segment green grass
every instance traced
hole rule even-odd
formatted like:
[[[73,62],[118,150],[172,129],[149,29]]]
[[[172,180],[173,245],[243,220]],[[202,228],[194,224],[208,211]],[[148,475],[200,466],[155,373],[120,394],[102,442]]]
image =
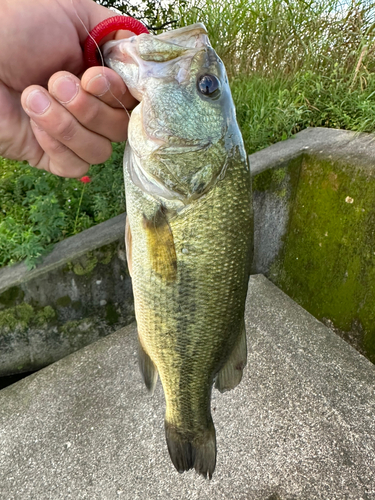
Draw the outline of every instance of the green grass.
[[[119,214],[125,210],[125,203],[122,168],[123,145],[116,145],[110,160],[104,164],[92,166],[88,174],[91,179],[90,183],[84,184],[77,179],[64,179],[31,167],[27,164],[6,160],[0,158],[0,267],[25,259],[30,268],[59,241]]]
[[[188,2],[189,8],[181,10],[180,24],[185,25],[200,21],[206,25],[211,43],[225,63],[229,76],[256,73],[260,75],[279,76],[291,76],[301,69],[317,71],[322,74],[330,75],[338,62],[347,75],[354,74],[363,49],[367,47],[363,54],[362,61],[370,73],[375,68],[374,51],[374,27],[375,15],[374,4],[366,0],[343,2],[339,0],[233,0],[193,0]]]
[[[243,76],[232,79],[231,86],[237,112],[237,118],[241,128],[247,151],[250,154],[274,143],[291,137],[296,133],[308,127],[321,127],[338,128],[362,132],[375,132],[375,74],[367,77],[366,87],[362,89],[358,86],[350,89],[350,82],[334,77],[330,78],[311,72],[300,71],[293,79],[276,78],[254,74],[249,77]]]
[[[212,45],[223,60],[228,72],[239,121],[248,154],[290,137],[307,127],[321,126],[369,132],[375,132],[375,5],[367,0],[355,0],[342,2],[336,0],[182,0],[176,0],[164,15],[159,5],[156,25],[175,17],[181,26],[200,21],[206,24]],[[120,213],[125,209],[122,175],[122,146],[116,146],[112,157],[106,164],[94,166],[90,169],[91,183],[84,185],[77,180],[65,180],[31,168],[27,165],[0,159],[0,267],[26,258],[28,264],[32,265],[58,241]]]

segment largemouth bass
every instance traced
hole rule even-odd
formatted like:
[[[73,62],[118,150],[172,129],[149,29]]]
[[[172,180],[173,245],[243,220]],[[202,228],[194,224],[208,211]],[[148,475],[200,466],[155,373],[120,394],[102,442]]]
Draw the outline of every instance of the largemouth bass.
[[[252,255],[252,212],[250,172],[224,66],[209,43],[205,27],[200,23],[156,36],[148,34],[105,44],[104,53],[106,64],[121,75],[130,91],[140,102],[131,115],[124,161],[127,213],[126,242],[129,268],[132,278],[139,339],[139,364],[147,388],[153,392],[159,374],[164,391],[166,404],[165,423],[166,439],[171,460],[179,472],[193,468],[205,477],[212,477],[216,461],[216,441],[210,406],[213,382],[221,392],[233,388],[240,382],[246,361],[246,340],[244,324],[244,308]]]

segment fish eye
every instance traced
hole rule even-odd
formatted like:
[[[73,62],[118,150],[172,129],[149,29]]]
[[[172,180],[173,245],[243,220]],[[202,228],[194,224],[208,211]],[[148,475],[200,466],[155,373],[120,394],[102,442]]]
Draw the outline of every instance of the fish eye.
[[[205,96],[212,97],[217,97],[220,93],[220,82],[218,78],[214,75],[207,74],[199,77],[197,83],[197,87],[200,93]]]

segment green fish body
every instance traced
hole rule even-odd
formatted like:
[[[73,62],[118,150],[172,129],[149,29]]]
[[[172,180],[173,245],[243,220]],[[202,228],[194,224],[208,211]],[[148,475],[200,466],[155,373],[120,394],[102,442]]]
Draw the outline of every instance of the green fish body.
[[[211,392],[214,381],[220,391],[230,390],[240,382],[246,361],[246,340],[244,324],[244,309],[252,255],[252,238],[253,228],[250,172],[223,63],[209,44],[204,25],[197,24],[157,36],[145,35],[107,44],[105,54],[106,63],[119,73],[132,93],[140,102],[131,115],[128,140],[124,160],[127,212],[126,242],[129,267],[132,277],[139,342],[139,363],[147,388],[153,392],[159,373],[166,400],[165,429],[168,448],[172,461],[179,472],[193,468],[205,477],[212,477],[216,461],[216,438],[210,408]]]

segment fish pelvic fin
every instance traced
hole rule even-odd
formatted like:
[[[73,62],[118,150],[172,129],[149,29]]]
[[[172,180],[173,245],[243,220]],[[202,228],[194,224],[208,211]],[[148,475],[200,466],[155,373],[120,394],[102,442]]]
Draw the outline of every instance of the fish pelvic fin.
[[[187,434],[182,430],[165,420],[165,431],[168,450],[172,462],[179,473],[186,471],[193,468],[205,478],[211,479],[216,466],[216,439],[215,428],[211,419],[209,425],[195,436],[190,432]]]
[[[152,395],[154,392],[158,377],[158,373],[156,368],[150,357],[147,353],[143,347],[139,338],[138,339],[138,362],[141,373],[145,384],[147,389]]]
[[[243,370],[247,362],[247,350],[245,326],[243,321],[239,338],[227,362],[219,372],[216,379],[215,386],[222,393],[230,390],[236,387],[241,381],[243,374]]]

